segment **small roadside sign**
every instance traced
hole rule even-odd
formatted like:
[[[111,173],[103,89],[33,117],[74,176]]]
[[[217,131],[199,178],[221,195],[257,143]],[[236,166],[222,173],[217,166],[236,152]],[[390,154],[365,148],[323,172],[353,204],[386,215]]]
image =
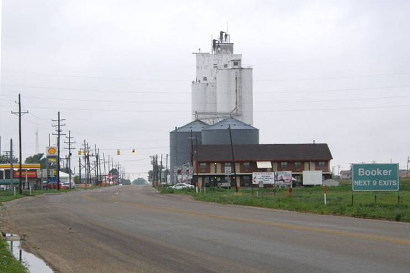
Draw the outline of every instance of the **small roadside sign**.
[[[352,191],[399,191],[399,181],[398,172],[399,168],[398,164],[352,164]]]
[[[261,184],[259,183],[266,184],[274,184],[275,182],[275,173],[273,172],[253,172],[252,175],[252,184]]]
[[[228,176],[232,174],[231,167],[229,166],[225,166],[225,170],[223,171],[225,171],[225,175]]]

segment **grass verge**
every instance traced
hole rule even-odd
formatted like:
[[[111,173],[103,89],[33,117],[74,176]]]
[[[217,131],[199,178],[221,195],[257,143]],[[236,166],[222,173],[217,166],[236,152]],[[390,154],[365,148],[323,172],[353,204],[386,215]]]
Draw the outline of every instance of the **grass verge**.
[[[175,190],[168,188],[163,188],[159,189],[162,194],[185,194],[192,195],[195,200],[202,201],[228,204],[252,206],[322,214],[339,215],[355,217],[379,219],[407,222],[410,222],[410,180],[401,180],[400,199],[400,203],[398,203],[398,192],[357,192],[353,193],[353,205],[352,202],[352,194],[351,185],[345,183],[341,186],[337,187],[327,187],[327,205],[324,204],[323,187],[306,187],[294,188],[291,194],[285,189],[242,189],[237,193],[233,190],[227,190],[214,188],[208,189],[206,193],[202,193],[196,194],[195,190],[188,189],[182,190]]]
[[[8,248],[7,244],[4,240],[0,239],[0,272],[9,273],[26,273],[28,272],[23,265],[22,265],[13,257]]]

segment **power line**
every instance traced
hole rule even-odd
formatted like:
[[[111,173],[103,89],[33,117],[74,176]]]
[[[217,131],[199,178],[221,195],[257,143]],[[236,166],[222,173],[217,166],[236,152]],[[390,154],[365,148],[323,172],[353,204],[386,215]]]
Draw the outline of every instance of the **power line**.
[[[148,94],[152,95],[159,94],[187,95],[191,94],[191,91],[182,92],[178,91],[157,91],[151,90],[147,91],[127,90],[117,90],[119,89],[111,90],[107,90],[84,88],[73,88],[63,87],[53,86],[55,87],[47,86],[43,86],[21,85],[12,85],[2,84],[2,86],[6,86],[20,88],[44,89],[59,90],[64,90],[84,92],[85,91],[89,92],[108,93],[119,93],[142,94]],[[306,92],[310,93],[321,92],[342,92],[347,91],[370,90],[378,90],[402,88],[410,87],[410,85],[407,84],[405,85],[386,86],[378,87],[350,88],[329,89],[319,90],[315,89],[301,91],[297,90],[267,91],[255,91],[255,94],[261,94],[266,93],[270,94],[285,93],[295,93]]]
[[[366,107],[361,106],[353,107],[331,108],[306,109],[281,109],[259,110],[252,111],[255,113],[259,112],[263,113],[276,112],[302,111],[334,111],[347,110],[376,109],[395,108],[410,107],[410,104],[403,104],[399,105],[389,105]],[[166,110],[159,111],[157,110],[132,110],[110,109],[100,109],[78,108],[63,108],[63,110],[67,110],[93,112],[107,112],[130,113],[150,113],[163,114],[167,115],[170,113],[186,113],[186,110],[172,110],[174,111]],[[31,107],[34,109],[45,109],[50,110],[50,107]]]
[[[176,79],[146,78],[138,78],[114,77],[100,76],[82,75],[64,74],[46,73],[26,71],[22,71],[2,70],[3,73],[15,74],[32,75],[41,75],[55,77],[85,78],[95,79],[114,80],[141,81],[168,82],[172,82],[187,81],[187,79]],[[344,75],[324,77],[293,78],[273,79],[262,79],[256,81],[296,81],[319,80],[337,79],[358,78],[376,77],[383,76],[389,76],[406,75],[410,74],[410,72],[389,72],[387,73],[378,73],[355,75]]]
[[[1,72],[6,73],[14,74],[33,75],[40,75],[57,77],[61,77],[82,78],[96,79],[113,80],[122,80],[141,81],[145,81],[170,82],[187,81],[187,79],[171,79],[139,78],[134,78],[116,77],[96,76],[84,75],[80,75],[58,74],[49,73],[33,72],[26,72],[18,71],[4,70]]]
[[[143,102],[139,101],[121,100],[109,100],[87,99],[76,99],[58,98],[42,97],[38,97],[26,96],[26,98],[34,99],[49,100],[63,101],[84,102],[106,102],[111,104],[114,103],[120,103],[141,104],[145,104],[143,105],[150,104],[154,105],[157,104],[164,104],[168,105],[172,104],[187,105],[191,105],[191,102],[174,102],[170,101],[166,102],[149,102],[145,101]],[[364,98],[349,98],[345,99],[338,99],[316,100],[282,100],[270,101],[264,100],[259,102],[249,103],[242,103],[245,104],[256,104],[254,103],[260,104],[283,103],[290,103],[301,102],[305,103],[314,102],[331,102],[354,101],[363,101]],[[410,95],[405,95],[401,96],[394,96],[372,97],[366,97],[365,99],[366,101],[371,100],[382,100],[387,99],[406,98],[410,98]],[[211,104],[213,103],[208,103]]]

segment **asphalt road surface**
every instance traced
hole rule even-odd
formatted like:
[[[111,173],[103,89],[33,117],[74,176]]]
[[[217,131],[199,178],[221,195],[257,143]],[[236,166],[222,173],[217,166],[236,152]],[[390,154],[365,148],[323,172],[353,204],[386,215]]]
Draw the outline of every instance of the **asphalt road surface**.
[[[26,248],[42,258],[57,272],[228,272],[397,272],[410,272],[410,224],[393,222],[307,214],[266,209],[197,202],[187,196],[161,195],[150,187],[122,186],[21,199],[6,203],[2,211],[2,231],[25,236]]]

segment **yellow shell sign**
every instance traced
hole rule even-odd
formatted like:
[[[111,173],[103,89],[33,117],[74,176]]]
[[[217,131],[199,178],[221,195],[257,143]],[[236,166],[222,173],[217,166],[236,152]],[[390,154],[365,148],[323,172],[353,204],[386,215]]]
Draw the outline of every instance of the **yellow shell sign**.
[[[47,155],[52,156],[56,155],[57,151],[58,150],[54,147],[48,147],[47,150]]]

